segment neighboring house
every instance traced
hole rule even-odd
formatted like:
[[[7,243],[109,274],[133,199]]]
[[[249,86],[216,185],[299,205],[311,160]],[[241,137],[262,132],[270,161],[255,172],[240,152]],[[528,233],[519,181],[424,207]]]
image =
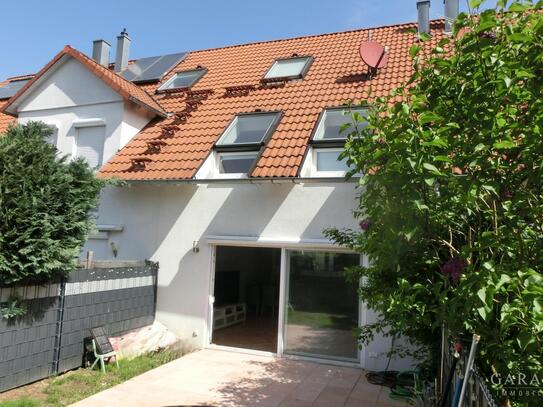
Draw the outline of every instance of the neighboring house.
[[[128,61],[129,38],[124,31],[118,38],[115,66],[109,65],[109,43],[95,40],[92,59],[68,45],[36,75],[7,83],[14,95],[6,99],[0,119],[0,132],[17,116],[19,122],[40,119],[54,128],[53,142],[62,154],[85,157],[104,178],[114,177],[126,181],[126,185],[105,189],[97,216],[97,232],[89,239],[81,255],[92,250],[95,259],[151,259],[160,263],[157,318],[185,340],[197,347],[224,346],[352,363],[371,370],[385,367],[391,341],[380,338],[360,351],[351,332],[358,325],[371,323],[376,316],[358,299],[356,287],[345,282],[342,269],[368,260],[328,241],[323,234],[325,227],[358,227],[352,213],[356,206],[356,180],[345,181],[345,163],[337,160],[344,138],[337,130],[349,117],[343,115],[345,103],[383,96],[409,78],[413,68],[408,49],[418,41],[413,23],[234,46]],[[371,76],[359,55],[359,45],[370,39],[387,47],[388,65]],[[429,22],[432,39],[425,46],[431,48],[444,36],[444,21]],[[422,9],[420,27],[426,27],[427,11]],[[395,367],[406,367],[406,360],[397,362]]]

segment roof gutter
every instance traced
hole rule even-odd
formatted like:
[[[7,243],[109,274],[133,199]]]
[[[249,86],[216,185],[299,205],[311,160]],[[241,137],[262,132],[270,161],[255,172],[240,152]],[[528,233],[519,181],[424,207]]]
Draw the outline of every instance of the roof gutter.
[[[349,179],[333,177],[327,178],[305,178],[289,177],[287,178],[252,178],[230,179],[183,179],[161,180],[129,180],[123,181],[129,185],[153,185],[157,186],[174,185],[192,185],[221,184],[225,185],[232,184],[286,184],[323,183],[353,183],[358,182],[359,177],[353,177]]]

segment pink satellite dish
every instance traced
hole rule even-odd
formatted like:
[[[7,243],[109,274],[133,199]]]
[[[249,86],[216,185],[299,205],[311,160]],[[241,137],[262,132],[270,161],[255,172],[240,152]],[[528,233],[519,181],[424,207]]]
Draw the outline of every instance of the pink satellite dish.
[[[371,41],[361,43],[359,50],[360,56],[364,62],[372,69],[378,69],[383,68],[387,65],[388,59],[388,55],[385,48],[377,42]]]

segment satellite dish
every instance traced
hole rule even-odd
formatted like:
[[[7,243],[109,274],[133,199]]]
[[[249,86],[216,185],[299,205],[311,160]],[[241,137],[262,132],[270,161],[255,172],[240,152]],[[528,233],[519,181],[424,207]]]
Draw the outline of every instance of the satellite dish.
[[[385,48],[380,43],[373,41],[363,42],[360,46],[359,51],[361,59],[373,70],[377,70],[386,66],[388,61],[388,54]]]

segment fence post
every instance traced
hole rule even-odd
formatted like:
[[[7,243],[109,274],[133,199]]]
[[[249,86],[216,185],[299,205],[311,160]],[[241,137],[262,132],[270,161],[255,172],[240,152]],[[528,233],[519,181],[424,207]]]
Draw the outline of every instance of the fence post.
[[[59,371],[60,356],[61,348],[61,341],[63,324],[65,303],[66,287],[66,278],[63,278],[60,284],[59,305],[57,315],[55,342],[53,357],[53,375],[57,375]]]

